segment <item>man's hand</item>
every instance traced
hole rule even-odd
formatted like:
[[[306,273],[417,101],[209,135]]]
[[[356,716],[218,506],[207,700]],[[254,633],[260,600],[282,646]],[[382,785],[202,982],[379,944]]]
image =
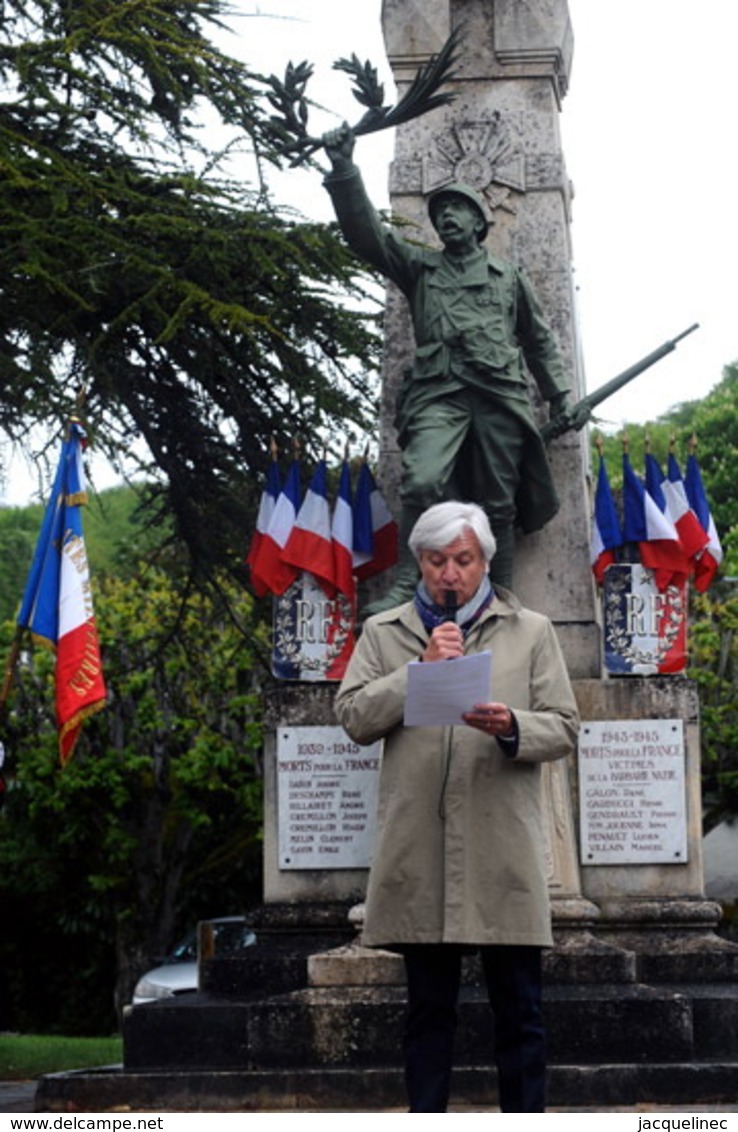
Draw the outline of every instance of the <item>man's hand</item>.
[[[326,153],[332,164],[334,174],[348,172],[353,166],[353,154],[355,143],[355,135],[348,123],[344,122],[341,127],[327,132],[322,136],[322,143]]]
[[[490,703],[475,704],[471,711],[463,714],[462,718],[466,724],[479,730],[490,736],[511,737],[515,734],[515,726],[512,710],[505,704],[492,702]]]
[[[433,630],[428,644],[422,656],[423,662],[431,662],[458,658],[463,656],[463,637],[460,627],[451,621],[436,626]]]
[[[567,413],[569,409],[568,393],[562,393],[556,395],[549,400],[549,415],[552,420]]]

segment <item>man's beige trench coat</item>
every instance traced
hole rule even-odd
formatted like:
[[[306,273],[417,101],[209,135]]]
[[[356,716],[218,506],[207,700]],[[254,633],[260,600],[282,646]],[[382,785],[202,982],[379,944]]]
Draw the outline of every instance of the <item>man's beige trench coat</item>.
[[[492,684],[489,700],[507,703],[513,709],[519,728],[519,749],[514,759],[506,756],[496,739],[468,726],[406,728],[402,725],[408,662],[419,659],[429,636],[411,602],[367,619],[335,702],[338,719],[353,740],[363,745],[384,738],[377,836],[367,895],[364,943],[369,946],[411,943],[503,944],[545,946],[552,944],[542,815],[541,762],[567,757],[575,748],[578,725],[577,709],[553,627],[546,617],[523,608],[512,594],[497,587],[495,599],[466,638],[465,652],[492,651]]]

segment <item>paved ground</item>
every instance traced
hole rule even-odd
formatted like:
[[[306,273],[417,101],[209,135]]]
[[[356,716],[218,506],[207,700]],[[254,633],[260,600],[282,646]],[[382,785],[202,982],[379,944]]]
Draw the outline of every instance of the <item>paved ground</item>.
[[[9,1082],[0,1082],[0,1112],[9,1113],[19,1112],[24,1113],[33,1113],[33,1099],[36,1087],[35,1081],[11,1081]]]
[[[0,1113],[33,1113],[33,1101],[36,1085],[34,1081],[13,1081],[9,1082],[0,1082]],[[581,1113],[596,1112],[668,1112],[691,1113],[720,1112],[738,1112],[738,1104],[733,1105],[699,1107],[693,1106],[655,1106],[643,1105],[605,1109],[594,1107],[571,1109],[550,1108],[550,1112],[577,1112]],[[455,1106],[451,1111],[460,1112],[497,1111],[478,1108]],[[405,1111],[392,1109],[387,1111]]]

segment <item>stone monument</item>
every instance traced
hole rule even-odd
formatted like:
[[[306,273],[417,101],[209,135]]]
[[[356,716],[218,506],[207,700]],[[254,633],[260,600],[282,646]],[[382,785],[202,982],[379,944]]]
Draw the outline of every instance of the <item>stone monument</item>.
[[[389,185],[392,210],[422,239],[435,242],[426,207],[428,195],[453,182],[466,183],[483,196],[495,221],[485,242],[490,251],[523,267],[558,338],[571,382],[573,402],[584,396],[584,378],[575,316],[570,231],[572,193],[562,154],[559,119],[572,61],[573,37],[566,0],[463,0],[384,0],[382,20],[389,59],[400,95],[421,64],[440,49],[454,29],[462,28],[463,43],[452,88],[456,98],[442,108],[398,128]],[[517,536],[512,586],[524,605],[544,612],[554,621],[585,720],[680,719],[685,722],[688,851],[682,863],[657,866],[580,865],[567,827],[568,789],[553,765],[550,785],[553,868],[551,889],[570,900],[585,897],[578,910],[586,921],[603,924],[612,916],[618,925],[656,919],[662,929],[672,915],[681,926],[692,917],[693,927],[715,926],[718,909],[703,900],[699,790],[699,738],[696,697],[689,683],[679,678],[602,680],[602,648],[597,595],[589,564],[591,495],[586,433],[569,431],[549,445],[549,456],[560,503],[559,513],[538,533]],[[390,284],[387,297],[380,469],[386,496],[397,505],[400,482],[400,453],[392,423],[398,386],[412,351],[412,325],[404,297]],[[543,425],[548,416],[534,387],[530,390]]]

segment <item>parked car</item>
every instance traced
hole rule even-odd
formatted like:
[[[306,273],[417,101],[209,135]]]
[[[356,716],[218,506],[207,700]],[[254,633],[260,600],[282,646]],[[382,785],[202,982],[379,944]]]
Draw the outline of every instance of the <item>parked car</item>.
[[[197,934],[197,928],[193,928],[171,952],[162,964],[145,973],[135,986],[132,1002],[135,1006],[198,991]],[[256,944],[257,937],[243,916],[220,917],[207,921],[213,928],[215,951],[219,954],[236,954]]]

